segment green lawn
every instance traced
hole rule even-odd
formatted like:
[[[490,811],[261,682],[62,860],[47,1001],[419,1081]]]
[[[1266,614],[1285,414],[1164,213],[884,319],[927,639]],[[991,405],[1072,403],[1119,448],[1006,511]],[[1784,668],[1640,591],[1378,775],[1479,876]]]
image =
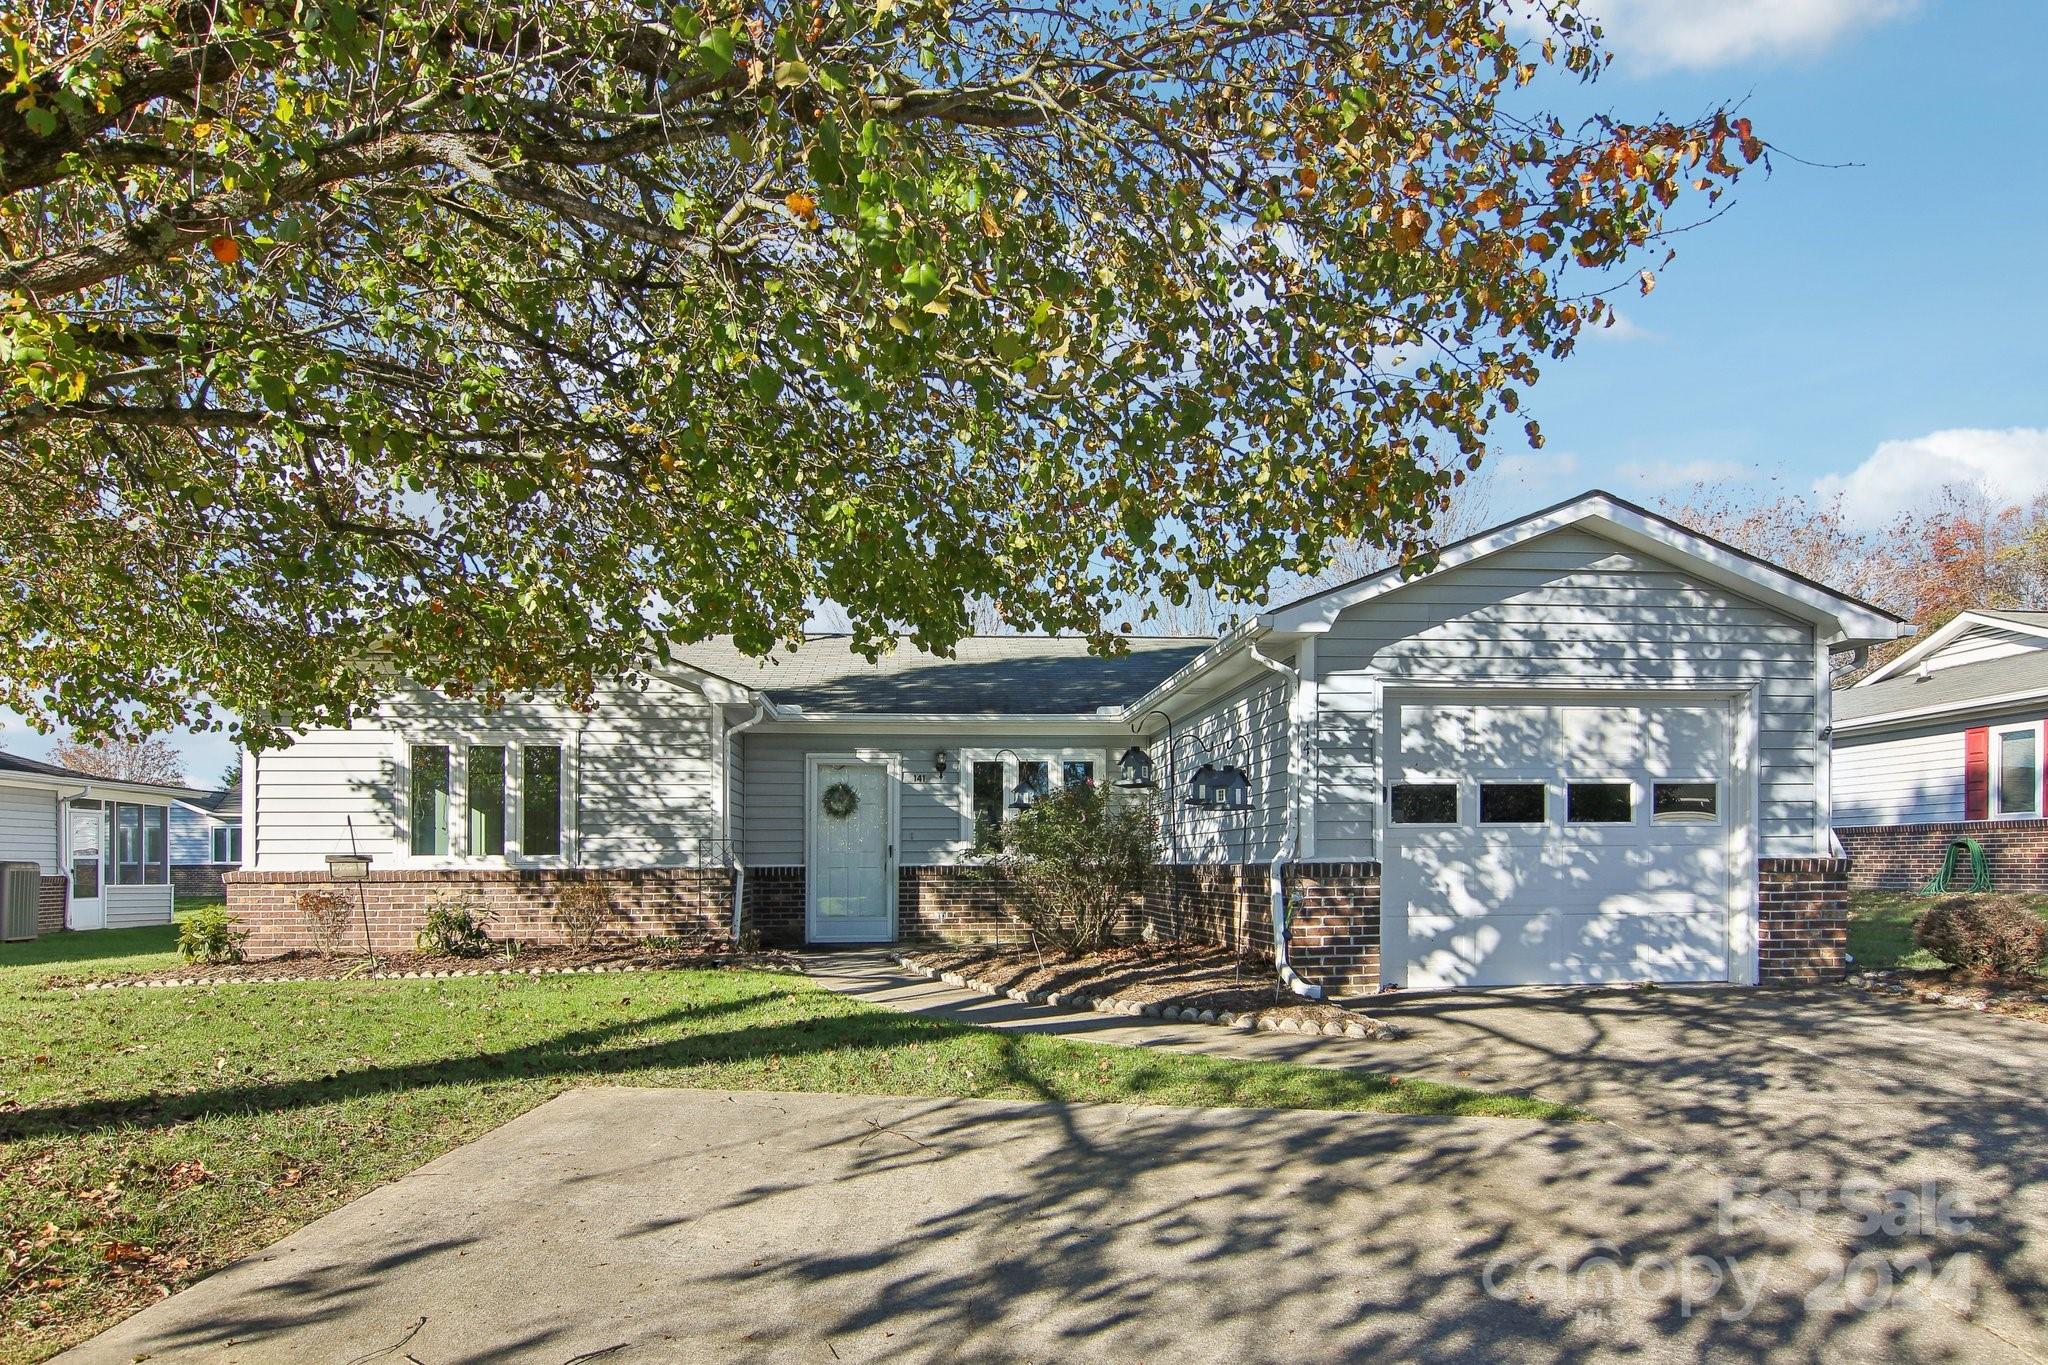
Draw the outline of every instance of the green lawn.
[[[1937,969],[1950,965],[1915,945],[1911,926],[1931,900],[1910,892],[1878,891],[1852,892],[1849,927],[1849,949],[1857,968]],[[2048,897],[2028,897],[2037,912],[2048,918]]]
[[[761,973],[677,972],[597,976],[229,985],[211,989],[49,990],[40,984],[56,968],[72,974],[170,965],[175,930],[170,927],[70,935],[0,948],[0,1241],[8,1258],[0,1298],[0,1360],[35,1360],[79,1339],[175,1285],[265,1243],[574,1085],[591,1083],[1362,1110],[1568,1119],[1571,1111],[1544,1101],[1279,1064],[1224,1061],[999,1033],[867,1007],[794,978]]]

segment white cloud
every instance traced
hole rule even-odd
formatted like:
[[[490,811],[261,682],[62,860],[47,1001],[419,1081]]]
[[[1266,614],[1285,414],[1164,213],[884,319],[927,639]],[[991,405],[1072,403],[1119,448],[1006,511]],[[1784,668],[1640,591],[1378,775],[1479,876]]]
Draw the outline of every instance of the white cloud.
[[[1854,524],[1880,526],[1903,512],[1925,510],[1937,505],[1945,488],[1977,493],[1996,506],[2014,505],[2048,494],[2048,428],[1950,429],[1907,440],[1885,441],[1850,474],[1825,476],[1815,482],[1815,493],[1824,498],[1841,497],[1844,512]]]
[[[1899,17],[1915,8],[1919,0],[1586,0],[1581,9],[1599,20],[1608,43],[1626,65],[1639,70],[1712,67],[1752,58],[1810,57],[1855,30]]]
[[[1661,340],[1661,334],[1639,325],[1618,309],[1609,309],[1611,321],[1591,326],[1582,334],[1591,340],[1624,343]]]
[[[1661,492],[1690,488],[1700,484],[1714,484],[1749,479],[1756,472],[1751,468],[1732,461],[1702,458],[1682,461],[1661,460],[1624,462],[1615,469],[1621,480],[1643,490]]]

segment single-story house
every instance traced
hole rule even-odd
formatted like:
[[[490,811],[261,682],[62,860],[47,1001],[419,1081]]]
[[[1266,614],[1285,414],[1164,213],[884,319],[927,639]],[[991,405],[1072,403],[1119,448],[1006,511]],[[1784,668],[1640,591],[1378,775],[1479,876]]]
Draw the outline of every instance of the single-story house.
[[[171,875],[178,896],[224,896],[223,874],[242,864],[242,789],[238,783],[220,790],[196,792],[174,803],[171,813]]]
[[[1947,844],[1962,837],[1984,846],[1994,889],[2048,892],[2048,795],[2043,728],[2048,712],[2048,612],[1973,610],[1963,613],[1835,697],[1832,772],[1835,829],[1841,844],[1854,860],[1853,881],[1861,887],[1906,888],[1923,884],[1939,870]]]
[[[4,907],[8,938],[38,933],[169,923],[173,920],[174,894],[170,865],[169,821],[175,803],[199,795],[186,788],[112,780],[60,766],[0,753],[0,863],[36,867],[38,913],[32,918],[11,902]],[[11,877],[0,895],[14,895]]]
[[[1827,976],[1843,966],[1847,868],[1831,854],[1826,744],[1833,658],[1908,631],[1895,616],[1596,491],[1449,546],[1426,574],[1388,570],[1260,612],[1217,639],[1140,638],[1106,659],[1075,638],[974,637],[946,659],[904,648],[870,663],[834,637],[758,660],[713,641],[576,711],[544,697],[485,708],[404,686],[353,727],[307,732],[286,748],[245,755],[247,858],[227,879],[230,906],[255,929],[258,952],[306,944],[296,897],[329,886],[329,855],[369,855],[361,892],[380,947],[405,947],[427,906],[452,897],[495,912],[500,933],[546,937],[553,898],[569,880],[605,881],[632,932],[733,932],[813,945],[1016,936],[975,849],[1018,806],[1062,783],[1109,780],[1154,789],[1164,825],[1164,862],[1138,913],[1149,930],[1240,945],[1273,956],[1284,978],[1347,995],[1376,989],[1634,981],[1750,983]]]

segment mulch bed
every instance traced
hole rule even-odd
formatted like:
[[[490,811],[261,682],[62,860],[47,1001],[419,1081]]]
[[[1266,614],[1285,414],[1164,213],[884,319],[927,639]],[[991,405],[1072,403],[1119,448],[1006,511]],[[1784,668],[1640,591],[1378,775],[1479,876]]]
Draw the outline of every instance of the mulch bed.
[[[1952,969],[1888,969],[1861,973],[1851,978],[1852,983],[1873,992],[2048,1023],[2048,984],[2038,979],[2030,981],[1978,977]]]
[[[1170,943],[1121,946],[1074,959],[1062,959],[1025,947],[918,947],[898,955],[905,964],[930,974],[958,978],[962,986],[1039,1003],[1268,1030],[1384,1038],[1398,1037],[1400,1031],[1352,1010],[1295,996],[1278,983],[1271,963],[1208,945]]]
[[[497,952],[469,958],[412,952],[378,954],[373,971],[370,960],[357,953],[326,956],[302,950],[233,964],[184,964],[171,969],[92,976],[53,976],[43,983],[48,988],[97,989],[124,986],[209,984],[218,983],[514,975],[732,968],[800,973],[801,965],[787,954],[736,951],[706,946],[661,949],[627,943],[583,948],[566,945],[524,945],[510,958]]]

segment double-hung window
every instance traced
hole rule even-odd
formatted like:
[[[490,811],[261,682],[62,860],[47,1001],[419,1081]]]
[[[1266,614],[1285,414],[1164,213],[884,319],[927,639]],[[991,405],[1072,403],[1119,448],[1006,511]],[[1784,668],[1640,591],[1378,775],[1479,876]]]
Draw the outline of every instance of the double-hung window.
[[[1994,814],[2001,817],[2039,817],[2041,813],[2041,727],[2036,724],[1999,729],[1995,735]]]
[[[407,848],[416,859],[553,859],[563,856],[565,821],[563,750],[558,743],[491,742],[463,743],[414,743],[407,746]]]

